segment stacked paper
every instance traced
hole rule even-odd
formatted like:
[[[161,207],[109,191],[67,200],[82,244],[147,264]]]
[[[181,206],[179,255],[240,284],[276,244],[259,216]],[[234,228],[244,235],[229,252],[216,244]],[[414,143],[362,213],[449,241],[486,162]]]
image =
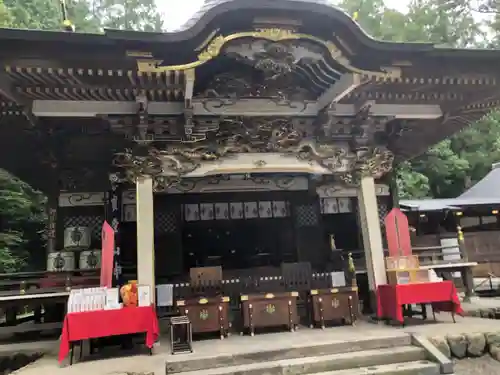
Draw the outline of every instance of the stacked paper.
[[[67,311],[68,313],[93,311],[114,308],[120,308],[118,301],[118,288],[94,287],[96,288],[88,288],[71,290],[68,300]]]

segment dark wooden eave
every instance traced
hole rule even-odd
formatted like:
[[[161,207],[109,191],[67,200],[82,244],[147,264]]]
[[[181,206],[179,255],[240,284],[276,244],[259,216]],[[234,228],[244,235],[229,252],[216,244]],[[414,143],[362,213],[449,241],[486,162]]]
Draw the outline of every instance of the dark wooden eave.
[[[500,74],[495,67],[500,58],[500,50],[471,50],[444,48],[424,43],[394,43],[375,40],[366,34],[355,21],[339,9],[321,1],[291,0],[228,0],[211,2],[181,30],[171,33],[153,33],[107,30],[101,35],[75,33],[0,29],[0,99],[1,128],[4,148],[0,152],[0,164],[36,186],[37,179],[43,180],[43,173],[30,178],[39,160],[29,152],[38,146],[23,129],[30,129],[37,120],[30,113],[32,103],[39,100],[135,103],[137,96],[146,96],[149,101],[160,103],[184,103],[185,75],[183,71],[173,71],[166,73],[138,73],[135,59],[127,56],[128,51],[146,51],[163,60],[164,65],[185,64],[196,60],[200,45],[215,33],[226,35],[255,29],[256,20],[285,18],[296,20],[295,31],[335,43],[355,67],[367,70],[388,66],[398,67],[402,72],[401,77],[376,79],[350,93],[340,102],[359,105],[369,101],[384,104],[440,104],[444,115],[441,119],[407,121],[405,126],[409,131],[403,133],[391,146],[401,160],[423,153],[430,146],[451,135],[500,105],[497,89]],[[197,86],[202,81],[201,77],[212,74],[207,63],[197,71]],[[94,138],[86,136],[79,146],[83,149],[96,144]],[[105,141],[99,147],[101,151],[95,157],[109,158],[104,149],[114,143]],[[81,119],[90,123],[102,124],[102,119]],[[19,137],[27,137],[22,141],[8,141]],[[69,125],[79,120],[66,119]],[[223,60],[216,58],[213,63],[217,64]],[[23,157],[13,156],[22,151]]]

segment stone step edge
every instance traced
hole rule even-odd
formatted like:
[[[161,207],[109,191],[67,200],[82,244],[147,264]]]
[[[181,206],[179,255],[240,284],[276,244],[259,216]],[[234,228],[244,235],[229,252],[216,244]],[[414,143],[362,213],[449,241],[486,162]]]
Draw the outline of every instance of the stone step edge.
[[[352,369],[341,370],[309,374],[310,375],[397,375],[436,375],[440,374],[439,365],[429,361],[414,361],[410,362],[406,362],[398,363],[376,366],[364,367]]]
[[[421,348],[413,346],[402,346],[353,352],[341,353],[327,355],[298,358],[270,361],[240,365],[190,371],[180,373],[183,375],[212,375],[249,374],[259,371],[268,371],[271,369],[283,368],[282,369],[311,364],[310,365],[328,362],[338,363],[344,361],[357,363],[356,358],[386,358],[389,365],[393,361],[399,361],[397,355],[405,355],[420,356],[423,358],[413,358],[409,360],[410,362],[416,360],[425,358],[425,350]],[[171,372],[166,373],[171,375]]]
[[[170,357],[173,361],[166,360],[166,367],[169,374],[179,373],[214,368],[251,364],[257,362],[262,362],[264,357],[269,357],[275,360],[287,360],[297,358],[297,353],[299,357],[316,356],[331,354],[353,353],[361,351],[381,349],[406,346],[411,346],[411,335],[407,335],[389,336],[352,341],[324,343],[306,345],[297,347],[288,347],[250,352],[244,352],[228,355],[224,354],[219,356],[211,357],[201,357],[189,358],[193,356],[187,353],[186,357],[178,360],[174,356]],[[183,367],[187,368],[184,370],[180,369]]]

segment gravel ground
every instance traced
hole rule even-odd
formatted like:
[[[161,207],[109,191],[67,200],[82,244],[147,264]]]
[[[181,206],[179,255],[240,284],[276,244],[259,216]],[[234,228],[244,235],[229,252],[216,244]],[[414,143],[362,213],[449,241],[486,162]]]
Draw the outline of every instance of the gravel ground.
[[[488,356],[484,356],[484,357],[476,359],[466,359],[455,362],[455,371],[454,375],[500,375],[500,363]]]

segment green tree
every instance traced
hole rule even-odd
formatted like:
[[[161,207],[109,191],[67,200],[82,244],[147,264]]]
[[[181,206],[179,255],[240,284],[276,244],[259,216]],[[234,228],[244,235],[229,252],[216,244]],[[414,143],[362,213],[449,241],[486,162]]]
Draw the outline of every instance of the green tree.
[[[5,6],[10,14],[11,19],[9,27],[31,29],[55,30],[61,28],[61,15],[58,1],[46,0],[3,0]]]
[[[0,27],[8,27],[30,29],[55,30],[61,30],[63,18],[59,0],[4,0],[0,4]],[[90,10],[90,3],[86,0],[72,0],[67,3],[68,18],[77,26],[77,32],[98,32],[100,29],[99,19],[94,18]]]
[[[128,30],[147,31],[162,31],[163,27],[163,20],[161,15],[156,6],[155,0],[92,0],[92,12],[95,18],[100,21],[100,25],[104,28]]]
[[[9,11],[9,10],[4,3],[3,0],[0,0],[0,27],[12,27],[12,17]]]
[[[397,176],[397,184],[399,197],[405,199],[416,199],[431,197],[431,191],[429,183],[429,178],[423,174],[415,171],[409,162],[403,162],[396,168]]]
[[[34,190],[27,184],[13,176],[4,170],[0,170],[0,272],[11,272],[16,271],[27,265],[27,261],[31,255],[28,249],[29,241],[39,237],[43,228],[45,219],[44,210],[44,203],[45,199],[42,194]]]
[[[92,3],[87,0],[74,0],[67,2],[67,7],[68,17],[75,26],[76,32],[97,33],[101,32],[102,29],[100,20],[93,14],[92,9]]]

